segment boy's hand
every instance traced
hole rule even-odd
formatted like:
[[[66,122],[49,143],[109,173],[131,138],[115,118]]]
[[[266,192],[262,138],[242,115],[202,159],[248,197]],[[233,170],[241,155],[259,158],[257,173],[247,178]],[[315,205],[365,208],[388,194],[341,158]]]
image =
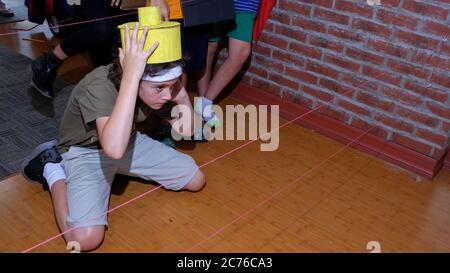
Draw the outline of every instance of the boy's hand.
[[[169,7],[166,0],[152,0],[151,2],[151,6],[159,6],[161,11],[161,16],[164,21],[168,21],[170,16],[170,12]]]
[[[119,57],[123,72],[123,78],[130,78],[140,79],[146,67],[147,61],[150,56],[155,50],[159,44],[158,42],[155,42],[149,50],[145,51],[144,46],[148,31],[147,27],[144,28],[142,35],[138,42],[137,36],[139,27],[139,23],[136,23],[133,31],[131,37],[129,29],[128,24],[125,25],[125,43],[127,46],[125,52],[121,47],[119,50]]]
[[[111,2],[111,6],[116,6],[120,5],[121,1],[122,0],[112,0]]]

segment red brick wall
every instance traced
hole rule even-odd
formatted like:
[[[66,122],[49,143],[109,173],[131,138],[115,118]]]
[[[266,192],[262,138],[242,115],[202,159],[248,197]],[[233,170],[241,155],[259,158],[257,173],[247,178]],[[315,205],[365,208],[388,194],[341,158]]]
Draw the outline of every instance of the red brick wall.
[[[259,41],[254,45],[251,64],[244,77],[244,82],[291,101],[313,109],[326,102],[331,101],[331,108],[322,108],[318,111],[357,127],[367,129],[373,126],[375,134],[434,158],[439,158],[449,146],[450,126],[450,0],[381,0],[381,6],[369,6],[365,0],[279,0]]]

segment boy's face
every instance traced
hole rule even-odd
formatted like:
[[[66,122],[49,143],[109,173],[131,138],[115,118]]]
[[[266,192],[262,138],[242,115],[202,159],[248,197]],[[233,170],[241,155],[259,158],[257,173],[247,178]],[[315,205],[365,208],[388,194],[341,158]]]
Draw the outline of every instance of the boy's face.
[[[155,110],[160,109],[165,103],[173,99],[173,94],[176,93],[179,85],[179,78],[173,80],[162,82],[141,81],[139,87],[139,96],[146,105]]]

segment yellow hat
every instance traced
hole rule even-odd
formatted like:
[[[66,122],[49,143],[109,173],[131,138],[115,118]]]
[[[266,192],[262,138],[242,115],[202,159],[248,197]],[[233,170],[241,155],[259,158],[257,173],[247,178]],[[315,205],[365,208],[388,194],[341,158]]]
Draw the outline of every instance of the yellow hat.
[[[147,63],[152,64],[171,62],[182,59],[180,23],[176,22],[164,22],[161,20],[160,7],[144,7],[138,9],[139,24],[138,39],[141,37],[144,27],[148,27],[148,32],[144,47],[147,51],[156,41],[160,42],[157,48],[149,58]],[[126,49],[127,45],[125,43],[125,25],[128,24],[130,31],[132,31],[136,22],[131,22],[119,26],[123,48]]]

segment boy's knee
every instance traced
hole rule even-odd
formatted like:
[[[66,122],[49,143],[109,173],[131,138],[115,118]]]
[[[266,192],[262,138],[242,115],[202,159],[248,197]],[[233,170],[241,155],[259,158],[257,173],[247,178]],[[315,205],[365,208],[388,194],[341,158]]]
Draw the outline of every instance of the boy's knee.
[[[216,52],[218,48],[218,42],[211,42],[209,43],[208,44],[208,55],[215,55]]]
[[[206,179],[204,174],[199,170],[197,172],[191,180],[183,189],[186,190],[194,192],[200,191],[206,184]]]
[[[239,50],[235,51],[230,51],[230,58],[240,63],[245,63],[250,55],[251,51],[251,47],[250,46],[248,47],[243,47]]]
[[[95,249],[99,247],[103,241],[104,238],[105,228],[104,226],[96,226],[92,227],[80,228],[73,231],[73,236],[72,240],[78,243],[80,247],[79,251],[90,251]]]

